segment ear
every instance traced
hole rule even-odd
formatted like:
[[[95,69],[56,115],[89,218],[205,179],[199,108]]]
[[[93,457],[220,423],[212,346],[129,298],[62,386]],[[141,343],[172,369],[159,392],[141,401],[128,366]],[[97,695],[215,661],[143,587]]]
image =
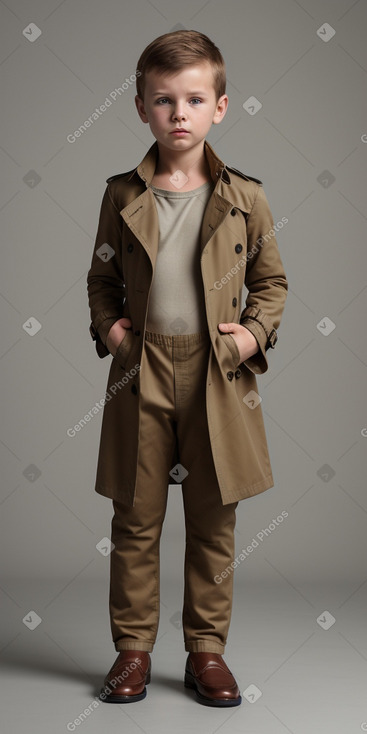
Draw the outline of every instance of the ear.
[[[148,118],[144,107],[144,103],[138,95],[136,95],[135,98],[135,102],[138,113],[140,118],[144,123],[148,123]]]
[[[227,111],[229,100],[227,95],[222,95],[218,100],[216,105],[216,109],[212,120],[213,124],[219,124],[224,117]]]

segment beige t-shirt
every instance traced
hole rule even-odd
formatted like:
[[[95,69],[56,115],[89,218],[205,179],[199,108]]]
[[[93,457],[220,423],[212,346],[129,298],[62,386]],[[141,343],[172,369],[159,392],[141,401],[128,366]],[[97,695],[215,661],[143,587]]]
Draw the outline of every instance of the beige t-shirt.
[[[214,182],[207,182],[192,191],[170,191],[150,185],[155,198],[159,222],[159,246],[148,303],[146,329],[153,332],[172,335],[181,333],[190,334],[208,330],[200,262],[200,230],[205,209],[215,185]]]

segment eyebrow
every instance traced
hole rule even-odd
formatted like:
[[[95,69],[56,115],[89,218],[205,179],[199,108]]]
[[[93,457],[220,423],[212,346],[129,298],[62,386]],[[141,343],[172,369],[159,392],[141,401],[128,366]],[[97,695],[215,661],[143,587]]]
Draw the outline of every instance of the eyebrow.
[[[194,91],[192,92],[188,92],[188,95],[195,95],[206,96],[206,93],[202,91]],[[168,96],[168,94],[170,93],[161,91],[162,92],[157,92],[152,95],[153,96],[164,95]]]

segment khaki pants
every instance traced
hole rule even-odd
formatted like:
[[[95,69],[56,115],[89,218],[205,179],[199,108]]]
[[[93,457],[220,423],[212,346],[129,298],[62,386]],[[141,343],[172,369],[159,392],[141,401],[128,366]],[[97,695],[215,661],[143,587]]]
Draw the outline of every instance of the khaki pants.
[[[186,651],[224,653],[232,610],[233,572],[227,573],[219,584],[215,579],[234,560],[234,531],[238,501],[223,506],[211,452],[206,415],[206,377],[210,342],[209,333],[162,335],[146,331],[140,371],[140,392],[141,408],[138,459],[138,474],[135,504],[133,509],[112,499],[114,514],[111,526],[111,539],[115,546],[110,556],[110,618],[112,637],[117,651],[128,649],[152,651],[157,636],[160,606],[160,584],[159,543],[167,506],[168,485],[176,482],[169,473],[178,462],[188,473],[182,480],[182,488],[185,519],[186,545],[184,564],[184,591],[182,626]]]

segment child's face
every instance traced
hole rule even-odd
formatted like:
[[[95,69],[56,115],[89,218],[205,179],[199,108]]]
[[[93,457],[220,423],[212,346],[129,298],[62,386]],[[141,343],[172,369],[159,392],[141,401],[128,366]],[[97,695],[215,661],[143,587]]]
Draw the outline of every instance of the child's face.
[[[224,94],[217,102],[213,82],[213,73],[209,63],[205,62],[199,65],[189,66],[173,76],[169,77],[156,70],[149,71],[146,76],[146,83],[144,95],[144,102],[136,95],[135,101],[139,115],[143,122],[148,123],[152,132],[158,143],[173,151],[181,151],[188,150],[202,141],[206,136],[212,124],[218,124],[223,118],[226,112],[228,104],[228,97]],[[188,133],[181,135],[171,134],[177,128],[184,128]]]

